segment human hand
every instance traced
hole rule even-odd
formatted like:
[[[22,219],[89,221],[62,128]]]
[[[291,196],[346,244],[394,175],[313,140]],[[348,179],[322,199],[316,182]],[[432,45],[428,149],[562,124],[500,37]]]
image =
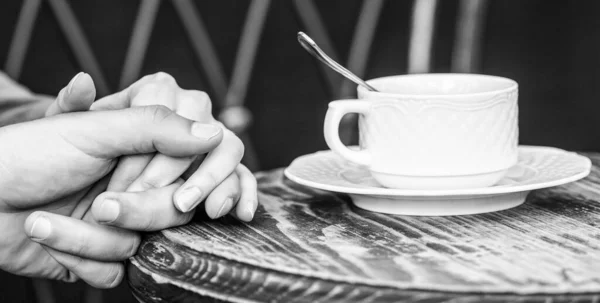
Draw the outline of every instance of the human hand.
[[[249,170],[243,165],[239,163],[243,154],[243,143],[230,131],[225,129],[223,143],[205,159],[205,154],[187,159],[178,159],[158,154],[134,155],[122,157],[108,186],[109,193],[104,198],[113,197],[106,207],[99,206],[102,202],[98,201],[92,211],[99,220],[105,223],[126,228],[136,228],[147,223],[129,219],[134,215],[140,218],[152,218],[159,214],[150,213],[146,204],[132,209],[130,203],[123,205],[119,196],[127,197],[122,192],[135,192],[162,187],[171,184],[181,176],[188,180],[181,189],[177,188],[174,199],[178,209],[184,212],[191,211],[206,198],[205,209],[210,218],[217,218],[229,213],[235,206],[234,216],[243,221],[251,221],[257,207],[256,180]],[[173,77],[165,73],[158,73],[144,77],[123,91],[99,100],[91,106],[91,110],[109,110],[148,105],[163,105],[190,119],[220,125],[212,116],[210,99],[204,92],[192,90],[184,90],[179,87]],[[47,115],[51,115],[89,109],[96,94],[92,79],[86,73],[79,73],[59,95],[54,106],[50,106]],[[170,227],[163,225],[154,225],[152,230]],[[160,202],[164,205],[172,200],[168,199]],[[129,208],[123,214],[121,208]],[[115,213],[119,213],[115,219]]]
[[[223,142],[213,151],[206,156],[200,155],[194,158],[175,158],[160,154],[131,155],[121,158],[108,187],[109,192],[103,198],[115,200],[108,205],[93,208],[93,212],[98,215],[98,219],[120,227],[134,228],[128,224],[127,215],[117,217],[115,221],[106,213],[102,213],[102,208],[113,209],[125,208],[131,206],[120,202],[120,196],[128,196],[119,192],[137,192],[169,185],[183,175],[187,181],[176,190],[173,199],[177,208],[183,212],[191,211],[204,200],[206,213],[212,218],[218,218],[228,213],[235,207],[233,213],[239,220],[248,221],[252,219],[257,206],[256,181],[254,177],[246,167],[240,163],[244,150],[241,140],[230,131],[224,128]],[[91,110],[110,110],[149,105],[164,105],[182,116],[195,121],[223,126],[213,118],[211,101],[206,93],[194,90],[185,90],[179,87],[173,77],[165,73],[160,72],[142,78],[125,90],[97,101],[91,106]],[[147,204],[143,205],[133,213],[143,214]],[[109,213],[114,216],[115,209]]]
[[[96,92],[92,79],[89,74],[81,72],[72,78],[68,85],[61,90],[55,100],[47,108],[44,116],[47,117],[54,116],[59,114],[72,112],[87,111],[95,100]]]
[[[124,269],[121,261],[133,255],[137,249],[140,239],[138,233],[124,229],[97,224],[89,211],[91,203],[107,186],[111,172],[116,165],[118,158],[124,155],[147,154],[156,152],[176,158],[187,158],[212,151],[221,144],[224,136],[223,129],[212,124],[200,123],[183,118],[164,106],[147,106],[120,110],[70,113],[0,128],[0,157],[0,225],[4,235],[0,239],[0,268],[16,274],[70,281],[80,278],[96,287],[112,287],[118,284],[123,277]],[[172,186],[138,193],[129,193],[128,199],[146,202],[151,207],[153,201],[166,199],[183,180],[178,180]],[[188,222],[193,213],[181,213],[171,205],[171,209],[164,209],[162,218],[172,221],[164,223],[171,226]]]

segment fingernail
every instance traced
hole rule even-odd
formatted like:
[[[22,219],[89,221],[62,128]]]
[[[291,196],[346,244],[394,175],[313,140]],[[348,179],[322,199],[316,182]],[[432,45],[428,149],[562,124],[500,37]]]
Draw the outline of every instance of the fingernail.
[[[33,224],[30,232],[30,236],[32,239],[39,240],[43,240],[47,238],[50,234],[52,229],[51,224],[48,219],[47,219],[43,217],[40,217],[35,220]]]
[[[192,125],[191,131],[192,135],[201,139],[208,140],[216,136],[220,133],[221,129],[221,128],[215,125],[203,123],[195,122]]]
[[[255,213],[255,209],[254,207],[255,203],[251,203],[253,204],[248,205],[245,210],[248,221],[251,221],[253,218]]]
[[[99,213],[96,218],[99,222],[106,223],[112,222],[116,220],[118,218],[120,211],[120,206],[118,202],[114,200],[110,199],[105,199],[102,203]]]
[[[79,77],[83,74],[84,74],[83,72],[79,72],[69,83],[67,87],[67,94],[70,94],[72,90],[72,88],[76,82]]]
[[[202,193],[198,187],[191,187],[186,189],[185,189],[176,195],[175,199],[175,203],[176,203],[180,211],[185,212],[189,211],[199,203],[202,196]]]
[[[233,202],[233,199],[231,198],[227,198],[222,204],[219,210],[216,215],[213,219],[219,218],[224,215],[230,209]]]

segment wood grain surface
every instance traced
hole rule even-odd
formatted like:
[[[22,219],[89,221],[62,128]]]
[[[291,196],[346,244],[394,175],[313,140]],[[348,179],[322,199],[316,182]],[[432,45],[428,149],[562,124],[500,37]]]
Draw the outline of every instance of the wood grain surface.
[[[347,196],[312,190],[295,184],[283,177],[281,170],[257,174],[260,186],[259,208],[253,222],[246,224],[229,217],[216,220],[199,217],[187,226],[167,230],[146,236],[136,256],[130,259],[128,278],[133,292],[142,302],[198,302],[215,301],[238,302],[532,302],[600,302],[600,154],[588,154],[594,164],[593,172],[586,179],[564,186],[531,192],[526,203],[516,208],[496,213],[449,217],[406,217],[369,212],[354,207]]]

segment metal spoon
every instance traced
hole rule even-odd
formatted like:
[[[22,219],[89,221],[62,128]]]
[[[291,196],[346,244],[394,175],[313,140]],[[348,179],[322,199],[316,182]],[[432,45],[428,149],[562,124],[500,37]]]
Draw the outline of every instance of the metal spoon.
[[[342,66],[332,59],[321,50],[318,46],[309,36],[302,32],[298,32],[298,40],[301,45],[312,55],[321,61],[334,70],[355,83],[362,86],[371,91],[377,92],[378,90],[373,87],[360,78],[350,71]]]

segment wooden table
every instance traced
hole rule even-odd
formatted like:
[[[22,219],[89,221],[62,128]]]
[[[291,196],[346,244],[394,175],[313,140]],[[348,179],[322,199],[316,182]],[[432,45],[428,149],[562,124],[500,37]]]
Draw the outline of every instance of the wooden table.
[[[312,190],[295,184],[283,177],[282,169],[258,174],[260,189],[260,205],[253,223],[245,224],[228,217],[214,221],[201,217],[188,225],[149,235],[142,243],[137,255],[129,260],[128,277],[133,294],[143,302],[420,302],[600,302],[600,154],[585,154],[595,163],[592,172],[586,179],[564,186],[531,192],[525,204],[513,209],[489,214],[449,217],[405,217],[368,212],[354,207],[347,196]]]

